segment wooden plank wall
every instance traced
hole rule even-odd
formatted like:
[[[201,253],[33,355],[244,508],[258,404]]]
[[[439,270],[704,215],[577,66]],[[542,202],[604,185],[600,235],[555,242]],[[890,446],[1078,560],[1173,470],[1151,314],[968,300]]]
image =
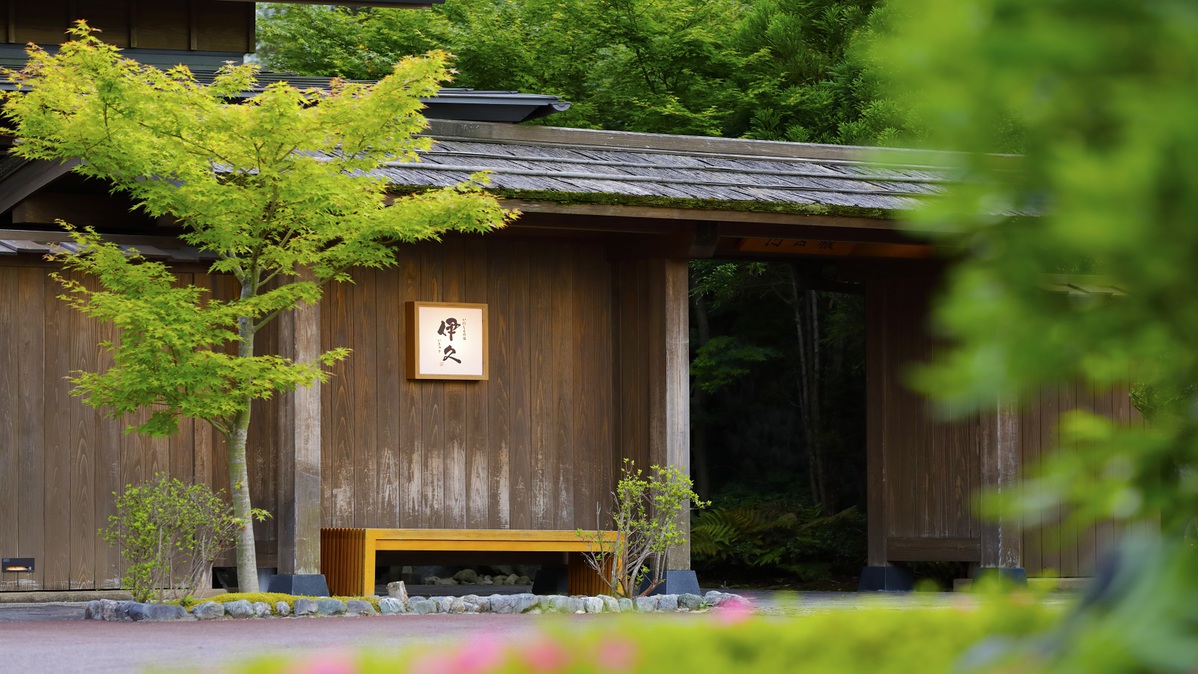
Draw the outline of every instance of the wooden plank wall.
[[[602,244],[491,239],[461,237],[403,249],[397,269],[355,272],[355,283],[331,287],[322,306],[323,348],[350,347],[353,356],[333,369],[333,379],[322,388],[322,520],[325,527],[574,529],[596,526],[596,504],[610,493],[614,445],[610,421],[613,404],[611,270]],[[404,371],[404,302],[416,300],[488,303],[490,380],[481,382],[410,381]]]
[[[64,41],[67,28],[78,18],[87,19],[90,25],[102,30],[102,39],[121,48],[242,53],[254,51],[254,5],[250,3],[221,2],[216,0],[44,0],[37,2],[18,0],[1,0],[0,19],[4,23],[3,41],[14,44],[58,44]]]
[[[981,487],[981,444],[993,440],[993,415],[950,424],[935,420],[923,399],[906,388],[905,381],[913,364],[933,359],[941,345],[927,333],[927,312],[937,281],[934,273],[914,273],[872,281],[867,287],[870,486],[870,565],[893,561],[977,561],[975,540],[981,536],[982,526],[971,514],[973,496]],[[1025,400],[1018,418],[1019,460],[1025,474],[1052,451],[1065,451],[1058,423],[1063,413],[1077,408],[1113,418],[1124,424],[1142,423],[1125,390],[1095,391],[1074,382],[1042,389]],[[1023,530],[1023,566],[1030,575],[1090,576],[1100,555],[1117,539],[1120,530],[1109,521],[1079,530],[1069,519],[1069,512],[1056,511],[1044,526]]]
[[[1025,474],[1033,474],[1041,461],[1053,453],[1074,451],[1062,435],[1059,425],[1060,417],[1071,410],[1081,410],[1108,417],[1126,425],[1138,425],[1144,423],[1139,413],[1133,406],[1126,389],[1116,388],[1106,391],[1097,391],[1076,383],[1044,387],[1026,400],[1021,419],[1021,459]],[[1075,577],[1092,575],[1101,555],[1112,546],[1123,529],[1112,521],[1106,521],[1082,528],[1071,522],[1067,510],[1058,508],[1050,513],[1044,525],[1027,528],[1023,534],[1024,566],[1029,575]]]
[[[117,588],[122,570],[118,552],[96,534],[115,511],[114,492],[164,471],[184,481],[198,480],[227,491],[228,473],[224,448],[206,424],[182,421],[179,435],[158,440],[122,433],[123,422],[107,419],[72,395],[66,377],[73,371],[103,369],[108,358],[97,344],[114,336],[111,329],[83,317],[56,298],[62,290],[48,275],[51,267],[30,257],[0,260],[0,407],[0,557],[31,556],[38,560],[35,574],[0,574],[0,590],[53,590]],[[275,410],[270,403],[258,405],[250,442],[250,476],[256,506],[275,510],[273,449],[264,430],[272,427]],[[276,527],[270,522],[257,528],[262,565],[272,566]],[[225,295],[233,292],[230,279],[214,279],[205,274],[180,273],[180,282],[195,282]],[[268,349],[273,336],[266,333],[262,341]]]
[[[870,508],[884,511],[883,530],[887,539],[923,539],[927,561],[961,556],[966,540],[980,537],[980,526],[971,513],[971,495],[978,489],[980,477],[978,446],[984,432],[980,420],[946,423],[936,420],[926,400],[910,390],[906,384],[912,365],[932,359],[943,346],[928,336],[926,319],[931,294],[937,280],[933,274],[916,274],[871,283],[867,294],[869,404],[877,413],[870,416],[871,461],[883,463],[874,467],[885,480],[870,486]],[[944,551],[935,550],[937,540],[943,542]]]

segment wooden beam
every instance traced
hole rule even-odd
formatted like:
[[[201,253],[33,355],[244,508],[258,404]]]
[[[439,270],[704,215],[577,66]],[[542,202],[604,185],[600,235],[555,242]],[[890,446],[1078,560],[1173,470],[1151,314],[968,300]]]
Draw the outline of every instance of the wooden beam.
[[[890,365],[887,360],[886,337],[886,284],[874,278],[866,286],[866,434],[867,474],[867,566],[884,566],[888,564],[888,544],[889,524],[886,514],[885,416],[886,406],[886,370]]]
[[[981,544],[978,538],[890,537],[886,541],[888,553],[886,558],[890,561],[909,561],[932,562],[944,561],[977,562],[981,557]]]
[[[999,404],[992,413],[983,417],[984,430],[981,436],[980,456],[981,462],[981,488],[1007,494],[1018,487],[1021,451],[1020,432],[1020,413],[1014,405]],[[981,544],[980,565],[984,568],[1022,568],[1022,534],[1016,520],[984,521],[981,528]]]
[[[43,191],[34,194],[12,207],[12,224],[17,225],[52,225],[61,220],[76,226],[91,226],[99,228],[126,228],[134,224],[150,225],[154,222],[141,212],[134,211],[130,202],[122,198],[101,194],[56,193]]]
[[[6,212],[58,179],[65,175],[79,163],[76,159],[61,163],[44,160],[33,160],[25,163],[0,183],[0,213]]]
[[[660,259],[648,262],[650,299],[647,310],[641,317],[647,324],[645,348],[649,350],[649,400],[650,464],[678,468],[689,476],[690,441],[689,426],[689,285],[688,266],[685,260]],[[666,570],[690,570],[690,513],[685,511],[679,518],[678,525],[688,542],[668,550],[666,560]]]
[[[285,396],[279,416],[280,457],[277,463],[278,512],[276,516],[278,529],[278,568],[281,575],[321,574],[321,406],[320,383],[308,387],[298,388]],[[301,305],[296,309],[279,316],[280,351],[297,362],[313,362],[321,354],[320,305]],[[300,279],[312,280],[311,272],[304,272]]]
[[[835,227],[849,229],[866,229],[884,231],[899,231],[898,223],[894,220],[847,216],[780,213],[764,213],[749,211],[604,204],[563,204],[551,202],[528,201],[520,199],[506,199],[502,202],[505,207],[518,209],[525,213],[548,213],[571,216],[595,216],[609,218],[635,218],[649,220],[669,221],[673,220],[717,222],[725,225],[729,223],[747,223],[785,225],[805,225],[815,227]],[[569,228],[569,219],[562,218],[562,228]],[[727,236],[732,232],[721,232]]]

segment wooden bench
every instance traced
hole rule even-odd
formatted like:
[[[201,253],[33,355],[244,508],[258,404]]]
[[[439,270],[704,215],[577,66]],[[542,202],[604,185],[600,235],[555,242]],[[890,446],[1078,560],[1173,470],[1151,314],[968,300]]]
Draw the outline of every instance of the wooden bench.
[[[321,566],[331,594],[341,596],[367,596],[375,593],[376,554],[382,551],[463,552],[568,552],[568,585],[570,594],[596,595],[609,592],[607,586],[583,558],[582,553],[590,550],[594,532],[585,532],[581,538],[576,531],[540,530],[394,529],[369,528],[323,528],[321,532]],[[605,543],[617,541],[617,532],[602,532]]]

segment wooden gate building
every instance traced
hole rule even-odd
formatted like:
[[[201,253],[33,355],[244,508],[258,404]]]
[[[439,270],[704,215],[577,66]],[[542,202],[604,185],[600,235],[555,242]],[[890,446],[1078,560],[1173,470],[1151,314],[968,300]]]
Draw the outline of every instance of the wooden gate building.
[[[1008,410],[952,426],[931,420],[921,400],[902,386],[900,373],[936,348],[925,329],[928,300],[943,265],[917,233],[901,233],[891,216],[944,186],[918,153],[895,151],[871,165],[860,148],[563,129],[460,119],[529,118],[561,106],[553,98],[468,94],[453,100],[456,120],[433,120],[434,147],[419,164],[391,165],[384,172],[398,190],[455,183],[482,169],[493,172],[493,190],[524,215],[502,232],[398,248],[395,268],[354,273],[354,283],[331,287],[321,304],[286,315],[259,338],[262,350],[296,357],[343,345],[353,350],[326,385],[257,404],[249,445],[251,494],[275,519],[256,526],[260,566],[287,575],[321,574],[320,529],[571,531],[598,527],[596,505],[607,503],[622,459],[687,468],[689,451],[688,259],[786,259],[836,267],[844,278],[860,283],[867,298],[869,576],[882,588],[893,583],[886,570],[894,562],[960,560],[988,567],[1085,575],[1115,532],[1101,527],[1063,548],[1042,534],[979,522],[971,513],[972,497],[979,488],[1013,483],[1023,463],[1055,443],[1055,415],[1081,405],[1133,420],[1126,396],[1094,396],[1078,390],[1047,391],[1026,413]],[[35,558],[33,573],[0,573],[0,591],[115,588],[120,584],[120,557],[96,533],[114,511],[113,491],[161,472],[223,488],[228,484],[223,450],[209,428],[189,421],[169,440],[132,436],[69,394],[68,373],[105,367],[99,342],[111,334],[61,303],[44,254],[63,238],[55,219],[93,227],[155,259],[169,260],[182,279],[228,295],[232,280],[209,274],[203,257],[130,209],[133,205],[55,164],[0,156],[0,542],[0,556]],[[223,0],[149,3],[95,3],[105,37],[153,58],[207,61],[252,47],[253,5]],[[487,305],[489,377],[484,381],[409,380],[405,304],[418,301]],[[10,2],[6,42],[56,42],[74,7],[82,14],[89,3],[46,0],[37,9]],[[667,562],[673,570],[689,569],[689,551],[683,546]]]

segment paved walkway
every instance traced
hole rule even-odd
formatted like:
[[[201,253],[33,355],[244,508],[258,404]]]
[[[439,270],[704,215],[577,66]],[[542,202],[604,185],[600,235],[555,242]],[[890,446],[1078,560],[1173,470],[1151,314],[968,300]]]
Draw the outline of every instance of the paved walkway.
[[[285,652],[292,655],[358,647],[382,649],[470,638],[488,632],[509,643],[534,638],[544,624],[593,625],[614,617],[606,615],[485,615],[386,616],[361,618],[261,620],[172,623],[111,623],[83,620],[84,603],[49,603],[45,604],[0,604],[0,674],[27,674],[31,672],[85,672],[89,674],[117,674],[152,667],[169,671],[183,665],[212,665],[267,653]],[[974,600],[970,595],[947,593],[871,594],[845,593],[787,593],[739,591],[756,603],[763,613],[775,615],[801,615],[830,610],[854,610],[879,605],[898,610],[914,608],[947,607]],[[686,620],[695,618],[681,614],[652,616],[662,620]],[[1073,599],[1069,595],[1048,596],[1045,601],[1065,603]]]

